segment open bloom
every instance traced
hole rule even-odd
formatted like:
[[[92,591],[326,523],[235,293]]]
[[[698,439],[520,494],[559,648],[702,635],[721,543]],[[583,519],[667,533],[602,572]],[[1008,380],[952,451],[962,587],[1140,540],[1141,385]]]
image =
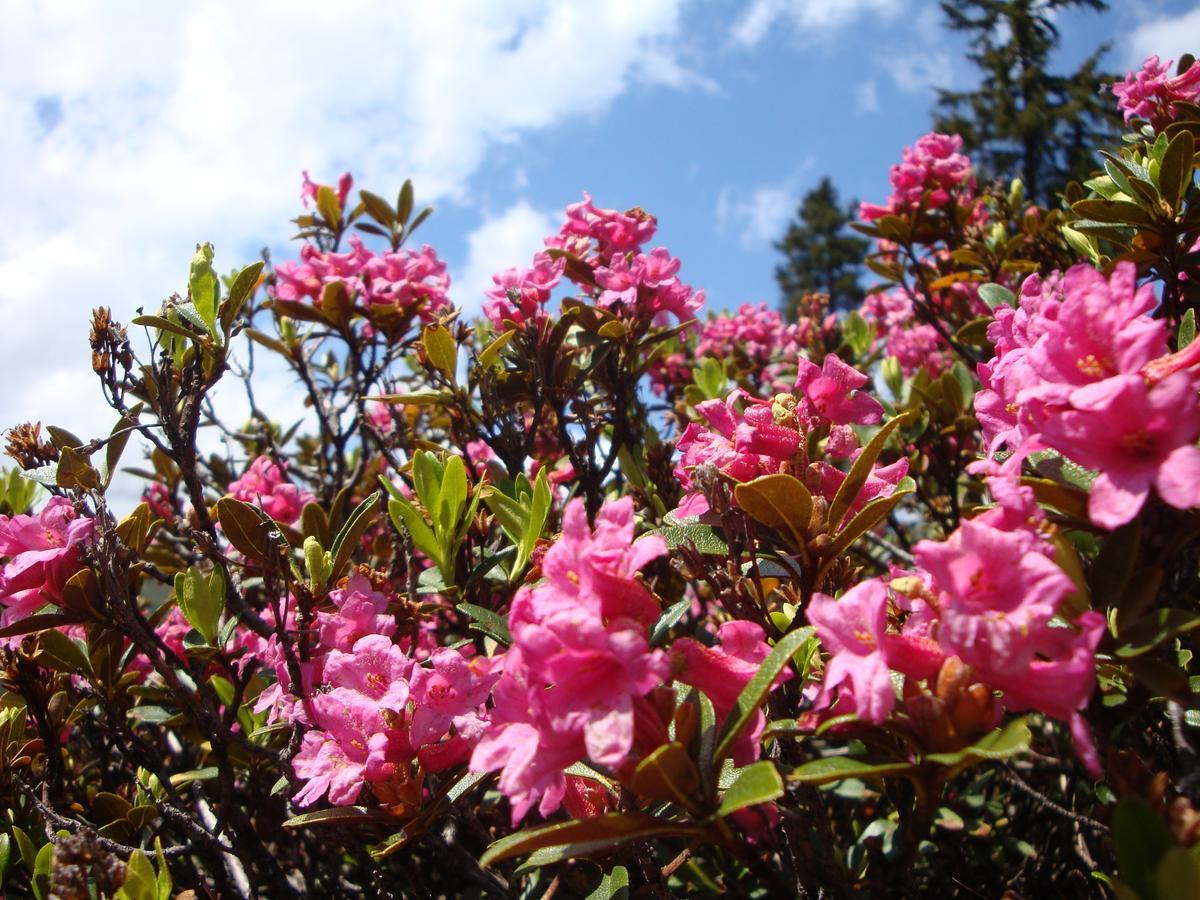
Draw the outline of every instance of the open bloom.
[[[287,480],[285,464],[281,464],[266,456],[260,456],[253,461],[243,475],[229,484],[229,490],[234,499],[258,505],[273,519],[284,524],[293,524],[299,519],[303,507],[314,500],[312,492],[304,491]]]
[[[1147,120],[1157,129],[1161,129],[1177,116],[1172,104],[1176,101],[1196,102],[1200,97],[1200,64],[1195,62],[1185,71],[1175,76],[1171,76],[1174,60],[1162,62],[1156,54],[1146,59],[1141,70],[1128,73],[1126,79],[1113,85],[1112,90],[1127,123],[1136,118]]]
[[[73,504],[65,497],[52,497],[38,514],[32,515],[0,516],[0,555],[11,558],[0,573],[0,601],[5,607],[0,623],[8,625],[35,612],[45,604],[59,602],[66,582],[82,567],[80,551],[93,534],[93,519],[77,515]]]

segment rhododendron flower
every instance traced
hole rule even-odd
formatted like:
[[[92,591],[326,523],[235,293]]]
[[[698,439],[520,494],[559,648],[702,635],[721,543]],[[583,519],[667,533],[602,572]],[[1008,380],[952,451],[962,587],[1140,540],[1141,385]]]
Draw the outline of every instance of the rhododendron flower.
[[[825,672],[820,693],[814,702],[817,708],[828,707],[832,701],[834,689],[839,689],[837,709],[855,713],[864,720],[876,724],[883,723],[895,705],[896,695],[890,672],[894,669],[916,677],[928,677],[941,665],[942,653],[936,645],[919,635],[888,633],[888,589],[882,581],[873,579],[854,586],[838,600],[821,593],[815,593],[806,610],[807,618],[816,628],[822,644],[832,655]]]
[[[303,507],[314,500],[312,493],[301,489],[286,480],[286,464],[281,464],[266,456],[260,456],[253,461],[243,475],[229,484],[229,492],[235,499],[260,506],[267,515],[278,522],[289,525],[295,523],[300,517]]]
[[[875,326],[877,332],[885,341],[888,355],[897,359],[904,375],[909,376],[922,369],[936,375],[949,365],[949,349],[932,325],[917,321],[911,297],[901,288],[886,293],[875,292],[867,296],[862,307],[863,317]]]
[[[1156,54],[1145,60],[1141,71],[1129,72],[1125,80],[1114,84],[1111,89],[1118,99],[1118,107],[1123,111],[1126,124],[1135,118],[1147,120],[1158,130],[1176,118],[1176,112],[1172,105],[1176,101],[1195,102],[1200,99],[1200,64],[1193,62],[1186,71],[1172,77],[1174,61],[1161,62]]]
[[[1200,506],[1200,450],[1195,445],[1200,433],[1200,403],[1192,378],[1180,372],[1149,388],[1140,374],[1115,377],[1075,392],[1072,399],[1075,408],[1048,419],[1042,427],[1045,441],[1085,467],[1099,471],[1089,494],[1089,517],[1104,528],[1116,528],[1134,518],[1143,505],[1152,485],[1167,504],[1184,510]]]
[[[485,292],[486,299],[483,304],[483,312],[497,329],[504,328],[507,321],[520,325],[537,318],[550,298],[552,290],[559,282],[565,266],[565,260],[561,258],[556,260],[543,252],[535,255],[533,267],[527,269],[509,268],[491,276],[495,287]]]
[[[700,515],[708,510],[707,502],[701,493],[692,490],[691,470],[701,465],[711,465],[737,481],[744,482],[760,476],[779,472],[800,448],[802,437],[797,429],[776,424],[770,401],[757,400],[736,389],[725,401],[711,400],[697,404],[696,409],[708,424],[707,428],[695,422],[689,424],[676,443],[682,457],[674,473],[686,492],[674,514],[678,516]],[[745,397],[749,405],[744,414],[735,411],[735,404]]]
[[[584,192],[584,201],[568,206],[566,210],[567,219],[560,230],[561,240],[568,245],[565,249],[570,249],[571,240],[596,241],[602,254],[609,255],[635,251],[652,239],[656,231],[656,219],[642,210],[635,208],[624,213],[595,207],[590,194]],[[548,241],[547,246],[555,246]]]
[[[93,519],[78,515],[73,504],[66,497],[51,497],[39,513],[32,515],[0,516],[0,556],[10,557],[0,573],[0,601],[5,607],[0,624],[7,626],[35,612],[46,604],[60,602],[64,585],[82,567],[81,548],[93,537]]]
[[[472,753],[471,767],[478,772],[502,767],[501,789],[512,801],[514,824],[538,801],[543,816],[558,806],[565,790],[562,769],[585,756],[600,765],[618,767],[632,750],[634,734],[634,701],[664,682],[670,671],[664,652],[649,648],[646,632],[658,615],[658,604],[637,577],[637,570],[666,552],[665,542],[657,535],[634,542],[632,499],[624,498],[605,505],[598,515],[594,532],[588,525],[582,500],[572,500],[564,511],[563,536],[546,552],[541,565],[546,580],[534,587],[524,587],[516,594],[508,620],[514,643],[504,656],[504,672],[495,688],[491,727]]]
[[[1072,582],[1053,560],[1053,549],[1031,531],[1002,531],[985,522],[968,520],[946,542],[921,541],[914,550],[918,564],[931,575],[940,598],[938,639],[945,651],[986,672],[998,668],[1013,670],[1025,667],[1035,652],[1030,638],[1053,615],[1062,599],[1075,588]]]
[[[433,653],[430,667],[418,666],[414,669],[410,682],[413,700],[416,706],[410,727],[410,740],[417,746],[439,740],[453,724],[458,731],[477,735],[485,724],[477,712],[489,694],[492,686],[501,675],[500,667],[484,657],[467,658],[457,650],[442,648]]]
[[[323,186],[311,180],[308,170],[303,170],[300,197],[305,208],[310,208],[316,204],[319,188]],[[351,188],[353,184],[353,179],[350,173],[346,172],[340,176],[335,190],[339,201],[339,205],[344,209]]]
[[[909,464],[907,458],[902,458],[884,466],[877,465],[873,467],[847,511],[846,516],[852,516],[873,500],[890,496],[895,490],[900,481],[907,475]],[[819,493],[831,502],[846,477],[846,473],[825,461],[813,464],[819,480],[818,485]],[[862,452],[860,448],[851,454],[851,459],[855,459]]]
[[[392,305],[406,313],[417,309],[422,321],[428,323],[442,310],[451,305],[447,295],[450,284],[446,263],[439,259],[431,246],[423,245],[419,251],[404,249],[385,253],[367,260],[363,268],[363,281],[366,298],[370,303]]]
[[[325,658],[323,668],[323,681],[334,687],[331,693],[348,706],[357,704],[376,711],[389,710],[398,713],[403,712],[409,697],[408,677],[414,662],[387,636],[375,634],[366,636],[356,641],[350,651],[331,650]]]
[[[389,596],[375,590],[370,581],[361,574],[355,573],[348,578],[344,587],[331,591],[329,597],[337,612],[318,611],[317,617],[320,645],[326,649],[350,650],[360,639],[370,635],[392,636],[397,628],[395,618],[387,614]]]
[[[974,191],[974,175],[970,160],[960,152],[963,142],[961,136],[930,133],[919,138],[913,146],[904,148],[902,162],[891,167],[890,179],[893,192],[885,207],[862,202],[859,213],[864,221],[873,221],[886,215],[903,214],[923,203],[927,209],[935,209],[945,206],[956,193],[969,197]]]
[[[718,646],[708,647],[691,638],[679,638],[671,646],[672,667],[676,680],[699,688],[711,701],[720,722],[732,711],[741,692],[753,677],[770,652],[761,627],[751,622],[736,620],[721,624],[718,630]],[[752,721],[731,750],[735,765],[747,765],[757,759],[760,753],[759,738],[765,726],[765,715],[758,709]],[[773,682],[772,690],[791,678],[791,672],[785,668]]]
[[[868,381],[868,377],[847,364],[832,352],[826,356],[820,368],[808,360],[800,359],[796,362],[799,370],[795,388],[803,397],[801,408],[803,414],[815,422],[829,422],[837,424],[876,424],[882,420],[883,408],[876,400],[860,390]]]

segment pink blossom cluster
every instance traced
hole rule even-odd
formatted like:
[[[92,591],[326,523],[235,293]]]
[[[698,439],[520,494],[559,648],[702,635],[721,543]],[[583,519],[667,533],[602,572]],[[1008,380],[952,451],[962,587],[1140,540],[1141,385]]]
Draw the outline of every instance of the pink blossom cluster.
[[[299,663],[304,685],[297,696],[279,640],[242,636],[245,649],[274,672],[277,681],[257,698],[256,711],[269,710],[272,721],[277,717],[309,726],[292,767],[305,784],[293,799],[301,806],[310,805],[327,795],[333,805],[353,804],[367,783],[388,796],[407,783],[414,758],[432,772],[465,760],[484,727],[481,708],[498,674],[490,660],[447,648],[432,648],[424,662],[416,660],[411,638],[396,639],[397,622],[388,612],[390,596],[379,591],[363,576],[355,573],[342,588],[330,592],[331,611],[317,611],[316,646],[308,660]],[[295,627],[294,610],[289,613],[289,628]]]
[[[972,667],[978,679],[1002,693],[1003,706],[1011,711],[1036,710],[1069,723],[1080,757],[1091,772],[1099,772],[1099,759],[1082,716],[1095,684],[1094,653],[1106,625],[1102,614],[1088,610],[1069,624],[1059,617],[1063,600],[1075,589],[1072,580],[1054,563],[1054,546],[1041,531],[1044,517],[1029,488],[995,477],[988,483],[999,505],[964,523],[945,542],[923,541],[914,548],[918,571],[893,580],[875,579],[858,584],[839,599],[817,593],[806,612],[831,656],[816,703],[816,708],[855,713],[875,725],[885,721],[898,701],[890,672],[896,671],[911,680],[933,679],[951,656]]]
[[[350,248],[347,252],[322,251],[310,244],[302,246],[299,262],[287,261],[276,266],[273,295],[281,300],[298,301],[303,300],[318,301],[326,286],[332,283],[341,283],[352,298],[361,297],[369,304],[394,307],[404,313],[417,312],[424,322],[431,321],[436,313],[450,305],[447,294],[450,283],[446,265],[430,245],[423,245],[419,251],[403,249],[375,254],[355,235],[349,239]]]
[[[3,606],[0,626],[8,626],[36,612],[45,605],[60,603],[65,583],[83,567],[81,551],[93,535],[93,519],[79,514],[69,499],[57,496],[51,498],[38,513],[31,515],[0,516],[0,555],[9,558],[0,573],[0,602]]]
[[[940,337],[933,326],[917,320],[911,296],[902,287],[886,292],[874,292],[865,298],[861,309],[863,317],[874,326],[879,337],[885,341],[888,355],[897,358],[904,376],[910,376],[922,369],[936,375],[950,363],[950,349]]]
[[[514,825],[535,805],[543,817],[561,806],[567,786],[563,770],[582,759],[613,769],[620,767],[634,750],[637,719],[655,715],[644,696],[668,679],[671,665],[665,652],[649,648],[647,634],[660,612],[659,603],[638,577],[639,570],[668,551],[664,540],[655,534],[635,541],[633,501],[628,497],[606,504],[598,513],[594,532],[589,526],[582,500],[572,500],[564,511],[562,535],[545,553],[540,566],[545,579],[535,586],[523,586],[512,602],[508,625],[514,643],[503,655],[503,675],[495,686],[490,727],[471,755],[471,769],[480,772],[500,770],[499,789],[510,799]]]
[[[267,456],[261,456],[254,459],[241,477],[230,483],[229,492],[237,500],[257,505],[275,521],[289,525],[294,524],[300,517],[303,507],[315,499],[311,492],[302,490],[294,484],[286,480],[286,462],[280,463]]]
[[[1115,528],[1133,519],[1153,488],[1170,505],[1184,510],[1200,505],[1200,397],[1200,347],[1194,346],[1168,356],[1166,326],[1148,315],[1157,305],[1151,286],[1137,287],[1135,265],[1119,262],[1108,280],[1088,265],[1076,265],[1063,275],[1043,280],[1033,275],[1025,281],[1017,309],[1000,309],[988,331],[996,355],[978,368],[983,387],[976,399],[976,412],[991,454],[1004,446],[1014,452],[1010,467],[1035,450],[1052,449],[1097,474],[1089,495],[1089,518],[1102,527]]]
[[[797,360],[798,373],[792,393],[780,393],[770,400],[757,398],[738,388],[723,401],[709,400],[695,406],[705,422],[690,422],[676,444],[681,457],[674,473],[686,492],[674,515],[685,517],[702,515],[710,509],[706,498],[696,485],[693,477],[698,467],[707,466],[738,482],[747,482],[764,475],[789,472],[808,482],[810,487],[832,498],[845,474],[824,460],[807,465],[801,454],[813,445],[819,431],[827,433],[826,454],[834,458],[854,457],[859,449],[850,424],[875,424],[881,421],[883,409],[878,402],[861,390],[869,379],[833,354],[828,354],[820,367],[803,357]],[[888,466],[875,468],[859,499],[888,496],[907,471],[907,459]]]
[[[919,138],[913,146],[904,148],[902,162],[891,167],[890,178],[893,192],[884,206],[862,202],[859,212],[860,218],[869,222],[888,215],[903,215],[917,209],[940,209],[956,199],[971,199],[975,185],[974,174],[970,159],[960,152],[963,142],[961,136],[930,133]]]
[[[1177,114],[1172,104],[1177,101],[1196,102],[1200,99],[1200,62],[1193,62],[1183,73],[1173,76],[1174,60],[1161,62],[1156,54],[1146,59],[1141,70],[1128,73],[1126,79],[1113,85],[1112,90],[1118,101],[1118,107],[1123,111],[1126,124],[1136,118],[1149,121],[1155,129],[1160,129],[1175,119]]]
[[[303,170],[300,198],[305,208],[310,208],[316,204],[319,191],[322,185],[313,181],[310,176],[308,170]],[[350,173],[346,172],[340,176],[335,191],[340,206],[344,209],[348,196],[353,184],[353,179]]]
[[[781,315],[764,304],[743,303],[736,311],[712,314],[701,324],[695,346],[686,352],[678,352],[655,362],[649,373],[654,390],[661,394],[667,386],[682,386],[692,382],[692,365],[696,359],[713,358],[745,364],[748,368],[746,374],[759,387],[787,388],[784,374],[793,369],[802,349],[818,333],[828,333],[836,324],[836,316],[832,313],[821,324],[805,317],[794,323],[786,323]]]
[[[656,218],[639,209],[623,212],[596,207],[586,192],[583,201],[567,206],[566,219],[558,233],[545,238],[546,248],[578,258],[589,277],[566,265],[566,257],[542,251],[535,255],[531,269],[509,269],[493,275],[494,287],[485,293],[484,313],[497,329],[539,320],[552,291],[564,274],[578,285],[597,305],[618,315],[665,324],[672,315],[681,322],[691,322],[704,304],[704,291],[694,291],[677,277],[681,262],[660,246],[645,252],[643,245],[652,239],[656,230]]]

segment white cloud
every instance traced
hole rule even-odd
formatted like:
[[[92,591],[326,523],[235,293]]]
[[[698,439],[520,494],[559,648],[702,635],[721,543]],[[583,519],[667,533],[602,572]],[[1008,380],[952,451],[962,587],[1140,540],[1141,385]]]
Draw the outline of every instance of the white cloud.
[[[182,287],[196,241],[212,239],[222,271],[251,260],[260,246],[288,237],[286,220],[297,212],[300,169],[326,181],[352,167],[360,184],[386,188],[411,175],[421,201],[470,198],[470,178],[492,146],[576,116],[596,116],[635,84],[697,84],[676,56],[682,0],[621,0],[587,7],[548,0],[512,0],[504,4],[401,2],[231,2],[136,4],[97,2],[8,5],[0,38],[0,186],[7,218],[0,236],[0,321],[4,325],[0,427],[26,419],[51,421],[86,435],[102,431],[113,421],[94,388],[85,334],[89,307],[110,304],[121,321]]]
[[[939,87],[950,87],[953,83],[953,63],[950,53],[944,50],[936,51],[925,51],[894,56],[888,62],[887,71],[898,88],[907,93],[923,93]]]
[[[875,80],[869,80],[857,86],[855,90],[855,107],[857,112],[867,114],[879,112],[879,104],[877,88]]]
[[[452,278],[452,294],[460,306],[470,314],[481,310],[484,292],[494,286],[491,275],[504,269],[530,265],[534,254],[544,248],[543,238],[558,231],[562,215],[534,209],[527,201],[521,201],[499,215],[486,217],[482,224],[467,237],[468,255],[461,274]]]
[[[830,32],[851,24],[868,14],[892,18],[907,5],[906,0],[754,0],[747,11],[733,26],[732,35],[734,42],[751,48],[760,43],[779,20],[786,20],[801,37],[812,36],[819,32]]]
[[[724,187],[718,195],[715,213],[716,227],[719,234],[734,234],[742,247],[753,250],[762,249],[781,237],[799,202],[801,175],[812,166],[810,158],[792,175],[779,183],[759,185],[748,190],[731,186]]]
[[[1178,60],[1183,54],[1200,52],[1200,5],[1178,16],[1164,17],[1138,25],[1130,37],[1126,57],[1128,66],[1134,70],[1139,69],[1146,58],[1156,54],[1161,58]]]

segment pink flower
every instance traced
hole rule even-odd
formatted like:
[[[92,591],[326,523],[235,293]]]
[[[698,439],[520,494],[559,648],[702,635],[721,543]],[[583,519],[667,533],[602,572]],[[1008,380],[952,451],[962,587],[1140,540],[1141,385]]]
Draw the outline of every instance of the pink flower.
[[[902,458],[887,465],[873,467],[845,515],[850,518],[868,503],[876,499],[890,496],[895,490],[900,481],[908,474],[908,458]],[[819,478],[819,493],[831,502],[846,477],[846,473],[825,461],[812,464]],[[855,459],[862,452],[860,448],[851,455],[851,459]],[[841,523],[830,523],[835,527]]]
[[[369,303],[392,305],[405,314],[417,311],[424,322],[432,321],[436,313],[451,305],[447,296],[450,280],[445,263],[439,259],[431,246],[425,245],[418,251],[404,249],[385,253],[367,261],[363,267],[363,283],[366,297]]]
[[[311,492],[301,490],[295,485],[285,480],[286,474],[286,463],[280,464],[266,456],[260,456],[253,461],[243,475],[229,484],[229,492],[237,500],[258,505],[273,519],[283,524],[291,525],[299,519],[303,507],[315,499]]]
[[[410,727],[410,740],[417,746],[432,743],[440,739],[453,724],[458,731],[475,737],[485,724],[478,714],[479,707],[484,703],[502,672],[484,657],[465,658],[458,650],[440,649],[432,654],[430,667],[418,666],[414,669],[410,682],[415,710]]]
[[[974,192],[974,176],[970,159],[958,152],[963,144],[961,136],[930,133],[919,138],[913,146],[904,149],[902,162],[891,167],[890,179],[893,192],[886,206],[878,206],[867,203],[860,204],[860,217],[866,221],[873,221],[886,215],[902,215],[922,204],[927,209],[936,209],[945,206],[957,195],[969,199]]]
[[[332,693],[348,706],[359,705],[365,710],[380,712],[386,709],[398,714],[404,712],[409,696],[408,677],[414,662],[387,636],[376,634],[363,637],[356,641],[350,651],[331,650],[324,659],[322,680],[333,687]]]
[[[633,542],[633,500],[625,498],[602,507],[594,531],[588,526],[582,500],[571,500],[564,513],[563,534],[541,561],[546,580],[536,586],[521,588],[514,599],[508,621],[514,643],[504,656],[504,671],[494,690],[494,705],[488,731],[472,752],[471,767],[475,772],[503,768],[499,786],[512,803],[514,824],[537,802],[543,816],[559,807],[566,788],[562,769],[585,757],[600,765],[615,767],[623,763],[632,749],[634,736],[634,703],[669,677],[669,664],[662,651],[650,649],[645,633],[658,614],[658,603],[636,576],[638,570],[667,551],[662,538],[655,536]]]
[[[1200,403],[1193,380],[1183,373],[1174,374],[1150,388],[1140,375],[1117,376],[1073,393],[1073,409],[1046,420],[1042,429],[1046,442],[1083,466],[1099,471],[1089,497],[1089,517],[1097,524],[1112,529],[1130,521],[1139,512],[1153,486],[1165,502],[1179,509],[1189,509],[1200,505],[1200,450],[1195,445],[1200,432]]]
[[[503,329],[507,320],[519,325],[537,318],[550,298],[552,290],[560,281],[565,265],[565,259],[551,259],[549,255],[543,252],[535,255],[533,267],[527,269],[509,268],[492,276],[495,287],[485,292],[484,313],[497,329]]]
[[[302,175],[302,184],[300,196],[305,208],[311,208],[316,202],[319,189],[322,185],[317,184],[311,180],[308,170],[303,170]],[[340,206],[344,209],[348,195],[353,183],[353,179],[350,173],[346,172],[340,176],[336,190]]]
[[[1053,615],[1062,599],[1075,588],[1069,577],[1053,562],[1053,549],[1030,530],[1002,531],[985,522],[968,520],[945,542],[922,541],[915,547],[916,562],[932,576],[934,588],[938,592],[940,616],[938,640],[946,652],[986,672],[1019,670],[1027,666],[1036,650],[1031,638]]]
[[[860,389],[868,383],[868,378],[831,353],[826,356],[821,369],[807,359],[797,359],[798,372],[795,388],[803,395],[802,407],[805,415],[815,422],[842,424],[875,424],[881,421],[883,412],[882,405]]]
[[[60,602],[64,585],[82,566],[81,549],[93,536],[93,519],[77,515],[72,502],[63,497],[52,497],[38,514],[30,515],[0,516],[0,556],[10,557],[0,573],[0,601],[5,607],[0,623],[6,626],[37,611],[44,605]]]
[[[707,647],[692,638],[678,638],[671,647],[672,666],[676,680],[699,688],[712,702],[721,724],[732,710],[741,692],[757,672],[760,665],[771,652],[760,626],[746,621],[734,620],[719,626],[717,646]],[[765,726],[765,715],[759,709],[754,719],[733,748],[732,754],[735,765],[746,765],[757,759],[760,753],[759,738]],[[785,669],[773,683],[772,690],[791,678],[791,672]]]
[[[883,647],[886,635],[888,595],[884,583],[871,579],[854,587],[837,600],[820,592],[814,595],[806,611],[809,622],[815,626],[822,645],[833,655],[826,668],[816,707],[823,708],[830,704],[834,689],[841,687],[839,707],[855,712],[865,721],[878,725],[886,719],[895,703],[896,695]]]
[[[1136,118],[1148,120],[1156,130],[1160,130],[1177,117],[1172,104],[1176,101],[1196,102],[1200,97],[1200,65],[1194,62],[1187,70],[1174,77],[1170,76],[1174,63],[1172,59],[1162,64],[1156,54],[1145,61],[1141,70],[1136,73],[1129,72],[1125,80],[1114,84],[1112,88],[1113,93],[1118,99],[1118,107],[1123,110],[1126,124]]]
[[[567,220],[560,229],[561,241],[569,246],[573,239],[593,240],[598,244],[600,252],[605,255],[618,254],[637,250],[654,236],[656,229],[656,219],[638,208],[623,213],[594,206],[591,195],[585,192],[583,201],[566,207]],[[547,239],[547,246],[554,246],[559,242]]]
[[[355,572],[347,580],[345,587],[330,592],[329,597],[337,612],[318,611],[317,616],[320,644],[326,650],[349,650],[361,639],[369,635],[392,636],[397,628],[395,618],[387,613],[389,596],[375,590],[368,579]]]

